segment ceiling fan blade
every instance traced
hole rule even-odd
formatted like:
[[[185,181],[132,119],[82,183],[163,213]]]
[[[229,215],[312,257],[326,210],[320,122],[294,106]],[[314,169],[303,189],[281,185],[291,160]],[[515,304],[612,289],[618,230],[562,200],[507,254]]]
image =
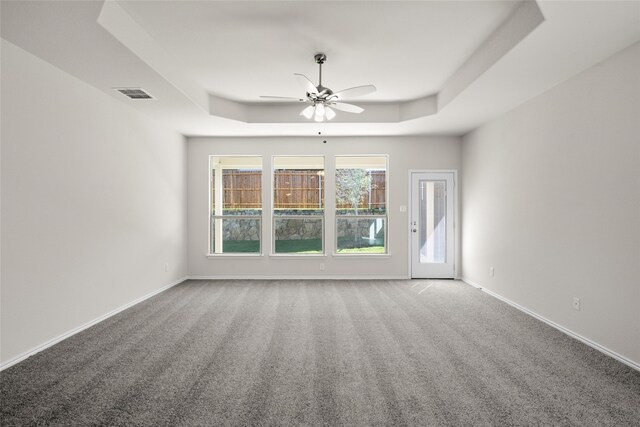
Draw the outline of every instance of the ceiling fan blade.
[[[359,86],[345,89],[337,92],[333,94],[332,99],[337,99],[339,100],[356,97],[363,96],[376,91],[376,87],[373,85],[362,85],[364,86]]]
[[[317,94],[318,93],[317,89],[313,83],[307,77],[302,74],[294,73],[294,75],[299,83],[304,89],[307,93],[313,94]]]
[[[304,99],[292,97],[271,96],[260,96],[260,98],[267,99],[287,100],[303,101],[305,101]]]
[[[331,102],[333,103],[329,104],[332,108],[338,110],[351,113],[360,113],[364,111],[364,109],[355,105],[346,103],[338,102]]]

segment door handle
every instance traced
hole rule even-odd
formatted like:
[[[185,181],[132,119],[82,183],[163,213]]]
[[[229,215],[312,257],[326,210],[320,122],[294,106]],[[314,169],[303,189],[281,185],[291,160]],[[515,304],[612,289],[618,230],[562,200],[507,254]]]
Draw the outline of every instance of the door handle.
[[[417,231],[418,230],[414,228],[413,230],[412,228],[412,232],[416,233]]]

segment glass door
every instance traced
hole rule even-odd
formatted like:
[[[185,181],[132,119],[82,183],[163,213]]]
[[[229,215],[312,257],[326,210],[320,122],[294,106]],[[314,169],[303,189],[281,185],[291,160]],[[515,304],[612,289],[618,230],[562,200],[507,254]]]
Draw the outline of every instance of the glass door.
[[[454,172],[417,172],[411,174],[411,227],[410,231],[411,239],[411,277],[416,278],[453,278],[455,265],[454,238]]]

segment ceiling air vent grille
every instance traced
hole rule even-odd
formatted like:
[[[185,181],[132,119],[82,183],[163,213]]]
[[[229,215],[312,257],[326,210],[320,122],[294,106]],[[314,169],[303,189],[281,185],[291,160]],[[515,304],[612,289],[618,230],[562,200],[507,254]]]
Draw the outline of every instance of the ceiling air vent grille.
[[[115,88],[113,89],[121,93],[131,99],[154,99],[154,97],[149,94],[141,88]]]

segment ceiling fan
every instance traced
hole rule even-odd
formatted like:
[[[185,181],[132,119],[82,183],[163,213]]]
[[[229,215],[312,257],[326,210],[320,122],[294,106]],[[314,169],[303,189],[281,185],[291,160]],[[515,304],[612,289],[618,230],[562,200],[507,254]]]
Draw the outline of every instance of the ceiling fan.
[[[314,118],[315,122],[320,122],[333,119],[337,114],[333,109],[351,113],[360,113],[365,110],[358,106],[351,104],[342,102],[343,99],[351,98],[365,95],[375,91],[376,87],[372,85],[366,85],[349,88],[334,93],[332,90],[322,85],[322,66],[326,60],[326,54],[319,53],[314,56],[315,61],[319,66],[319,83],[317,87],[303,74],[293,73],[296,78],[306,92],[306,98],[300,98],[273,96],[259,96],[265,99],[292,100],[307,102],[311,104],[302,110],[300,114],[308,119]]]

